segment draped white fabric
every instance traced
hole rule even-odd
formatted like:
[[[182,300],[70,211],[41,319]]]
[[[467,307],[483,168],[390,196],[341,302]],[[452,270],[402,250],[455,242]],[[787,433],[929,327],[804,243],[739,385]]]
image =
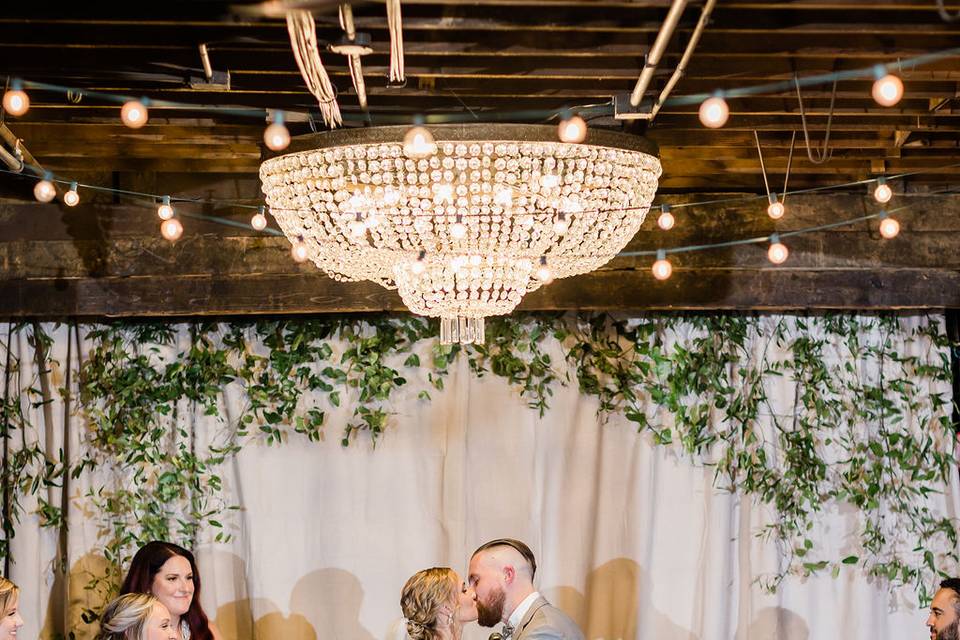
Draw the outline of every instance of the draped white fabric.
[[[473,375],[462,357],[452,367],[443,392],[433,391],[431,402],[416,398],[428,385],[425,371],[407,370],[410,380],[393,401],[390,426],[374,448],[364,436],[344,449],[339,436],[349,412],[317,400],[329,412],[324,441],[314,444],[295,435],[284,445],[249,444],[223,471],[228,492],[242,507],[230,524],[236,536],[227,544],[205,543],[196,549],[203,579],[202,603],[227,638],[365,640],[400,637],[399,591],[407,577],[420,568],[448,565],[463,573],[471,550],[487,539],[507,536],[526,540],[537,554],[539,590],[574,617],[591,640],[740,640],[853,638],[891,640],[924,635],[925,613],[917,610],[909,593],[895,592],[851,566],[837,577],[787,578],[774,596],[767,593],[754,580],[778,566],[777,548],[754,535],[770,515],[763,506],[713,488],[713,473],[672,448],[655,446],[622,417],[597,418],[597,402],[571,386],[558,388],[543,419],[501,378]],[[69,624],[86,597],[83,570],[100,566],[94,553],[97,529],[82,497],[88,487],[70,483],[69,529],[39,528],[37,515],[25,515],[12,542],[10,577],[20,585],[25,638],[46,637]],[[77,452],[84,427],[55,390],[50,404],[27,408],[36,434],[49,452],[65,445]],[[49,376],[50,389],[74,385],[78,356],[87,350],[80,328],[49,325],[57,365]],[[815,529],[821,543],[840,554],[854,546],[855,516],[850,509],[831,508]],[[11,344],[24,380],[35,374],[31,348],[22,337]],[[214,427],[214,418],[182,412],[180,418],[202,441]],[[956,514],[959,494],[954,480],[932,504],[942,513]],[[793,401],[794,385],[785,377],[770,392],[775,406],[788,407]],[[904,350],[935,363],[942,353],[917,341]],[[239,412],[237,390],[227,388],[221,408],[229,414]],[[57,557],[72,569],[68,581],[56,576]],[[477,640],[491,632],[472,626],[463,637]],[[950,395],[949,383],[935,383],[928,391]],[[926,320],[906,316],[901,324],[908,329]],[[49,499],[59,501],[56,487]]]

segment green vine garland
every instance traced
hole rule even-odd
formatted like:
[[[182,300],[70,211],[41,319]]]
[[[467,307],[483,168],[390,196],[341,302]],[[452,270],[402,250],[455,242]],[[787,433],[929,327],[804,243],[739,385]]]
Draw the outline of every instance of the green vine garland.
[[[583,394],[597,398],[602,416],[620,414],[659,445],[676,447],[697,464],[712,466],[717,487],[737,491],[771,507],[776,518],[760,533],[778,542],[786,561],[764,584],[772,590],[789,574],[808,575],[854,563],[895,585],[911,585],[925,602],[938,567],[958,563],[956,523],[931,513],[926,500],[948,481],[955,430],[950,397],[924,390],[950,379],[949,342],[941,325],[929,317],[907,336],[898,316],[755,317],[738,315],[657,316],[626,320],[604,315],[541,315],[488,320],[486,345],[463,347],[439,344],[433,322],[404,316],[189,324],[189,345],[174,326],[149,321],[80,325],[92,347],[78,373],[79,398],[70,399],[90,428],[80,453],[51,459],[28,435],[37,428],[26,419],[26,410],[50,401],[51,339],[39,323],[10,325],[10,342],[24,335],[41,366],[37,379],[23,381],[13,348],[3,343],[7,383],[0,408],[0,434],[4,447],[1,557],[6,557],[27,497],[44,527],[65,527],[64,515],[50,490],[84,476],[93,487],[86,496],[102,528],[102,551],[110,567],[88,585],[103,598],[113,590],[132,551],[145,539],[171,539],[193,547],[201,522],[217,530],[216,540],[228,540],[230,504],[222,496],[218,467],[254,439],[278,446],[300,436],[314,442],[326,436],[326,415],[318,400],[354,408],[340,440],[345,447],[365,433],[376,442],[388,425],[391,394],[409,383],[403,372],[424,368],[429,386],[418,391],[423,402],[442,389],[450,365],[463,356],[476,376],[493,375],[507,380],[542,417],[557,386],[576,383]],[[811,533],[825,507],[849,503],[861,512],[860,553],[841,558],[824,558]],[[198,443],[178,415],[193,416],[197,409],[219,425],[211,442]],[[793,405],[784,410],[768,395],[769,385],[785,377],[796,381]],[[890,335],[931,347],[927,358],[897,353]],[[245,405],[239,416],[224,416],[222,394],[240,393]],[[668,338],[682,326],[685,338]],[[773,436],[761,426],[771,419]],[[560,348],[562,362],[550,359]]]

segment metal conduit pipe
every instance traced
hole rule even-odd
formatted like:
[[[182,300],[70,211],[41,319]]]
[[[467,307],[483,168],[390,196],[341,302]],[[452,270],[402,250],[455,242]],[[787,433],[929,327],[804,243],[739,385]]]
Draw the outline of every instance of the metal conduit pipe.
[[[635,107],[639,104],[652,79],[658,65],[687,4],[687,0],[674,0],[663,23],[655,41],[648,54],[643,68],[630,98],[630,104]]]
[[[653,105],[649,120],[653,120],[676,84],[684,74],[690,58],[697,45],[714,6],[717,0],[707,0],[702,10],[701,16],[689,41],[681,59],[672,75],[664,87],[661,93]]]
[[[24,163],[22,159],[7,151],[7,149],[0,143],[0,160],[13,171],[18,173],[22,171],[24,167]]]

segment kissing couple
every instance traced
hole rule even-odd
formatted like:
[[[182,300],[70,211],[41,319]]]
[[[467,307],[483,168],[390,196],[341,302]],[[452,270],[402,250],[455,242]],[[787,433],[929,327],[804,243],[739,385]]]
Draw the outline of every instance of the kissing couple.
[[[413,575],[403,587],[400,604],[406,623],[407,634],[411,640],[460,640],[464,624],[475,621],[485,628],[503,624],[501,632],[491,634],[490,640],[584,640],[583,634],[572,620],[537,592],[533,584],[537,566],[535,558],[529,547],[521,541],[505,538],[490,541],[479,547],[471,556],[467,581],[463,581],[453,569],[445,567],[425,569]]]

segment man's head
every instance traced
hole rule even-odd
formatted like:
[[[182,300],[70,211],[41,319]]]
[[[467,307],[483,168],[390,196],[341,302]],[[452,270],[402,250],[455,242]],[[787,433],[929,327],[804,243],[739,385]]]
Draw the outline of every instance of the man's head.
[[[491,627],[501,622],[506,622],[510,615],[520,602],[534,591],[533,580],[536,569],[536,563],[533,553],[526,544],[517,540],[509,539],[497,539],[480,546],[471,557],[469,568],[469,583],[475,591],[479,616],[478,621],[482,626]]]
[[[940,588],[934,596],[926,624],[930,630],[931,640],[960,640],[960,578],[949,578],[940,583]]]

